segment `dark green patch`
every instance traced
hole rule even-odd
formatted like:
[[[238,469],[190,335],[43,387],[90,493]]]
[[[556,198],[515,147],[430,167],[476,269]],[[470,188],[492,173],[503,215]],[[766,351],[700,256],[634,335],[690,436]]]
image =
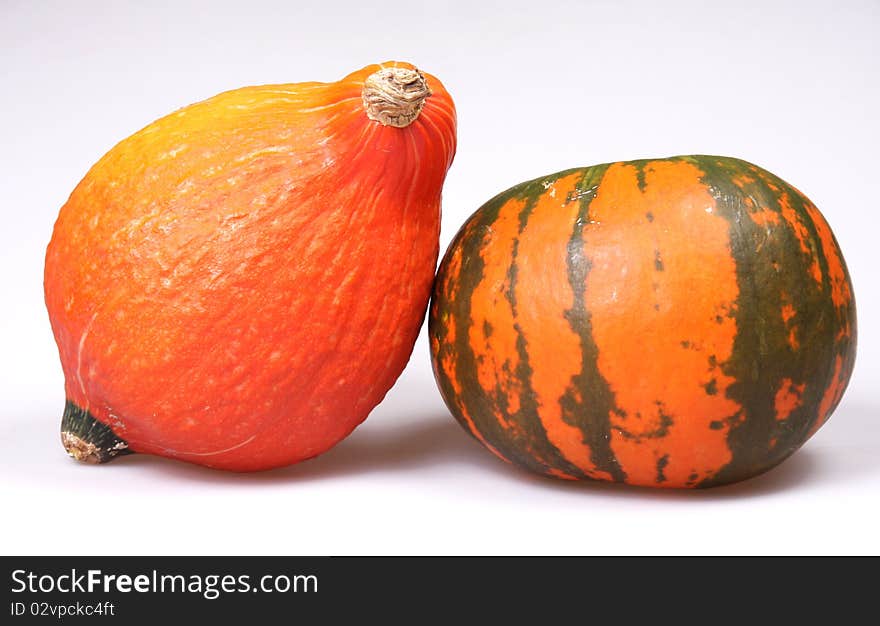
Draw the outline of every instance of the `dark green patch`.
[[[660,483],[666,482],[667,479],[664,473],[665,468],[669,462],[669,454],[666,454],[657,459],[656,464],[656,473],[655,482],[659,484]]]
[[[703,386],[708,395],[717,395],[718,391],[717,383],[717,379],[713,378]]]
[[[723,429],[724,425],[724,421],[716,420],[712,420],[709,425],[709,428],[713,430],[719,430]]]
[[[654,220],[654,216],[652,212],[648,211],[645,215],[646,218],[648,222],[653,222]]]
[[[493,326],[487,321],[489,320],[484,320],[483,327],[483,334],[486,339],[490,338],[493,332]]]
[[[89,411],[82,409],[72,402],[68,400],[65,405],[61,426],[62,441],[72,457],[91,463],[105,463],[117,457],[132,453],[126,441],[116,435],[110,427],[97,420]],[[76,444],[71,443],[76,440]]]
[[[637,183],[639,191],[643,193],[645,192],[647,186],[646,177],[646,173],[645,169],[648,162],[646,161],[638,161],[633,163],[635,164],[637,175]]]

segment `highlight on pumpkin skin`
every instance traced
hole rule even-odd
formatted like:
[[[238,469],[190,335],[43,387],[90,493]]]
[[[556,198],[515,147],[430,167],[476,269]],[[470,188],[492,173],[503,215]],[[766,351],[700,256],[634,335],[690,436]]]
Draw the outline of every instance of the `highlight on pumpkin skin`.
[[[819,210],[791,185],[750,163],[725,157],[687,156],[601,165],[565,171],[517,185],[484,204],[458,232],[440,266],[430,308],[429,329],[434,370],[444,400],[460,423],[499,457],[536,472],[558,478],[595,479],[658,487],[709,487],[743,480],[772,468],[798,449],[827,419],[841,399],[854,365],[856,320],[852,289],[840,249]]]
[[[349,434],[384,396],[407,363],[427,306],[439,250],[440,192],[456,148],[456,121],[453,100],[438,79],[406,63],[393,61],[368,66],[337,81],[254,86],[229,91],[171,113],[115,145],[87,174],[61,210],[46,254],[45,295],[64,373],[66,398],[75,409],[65,411],[65,446],[79,459],[106,461],[119,455],[100,446],[125,443],[125,452],[148,453],[230,470],[251,471],[286,465],[318,455]],[[372,76],[387,77],[374,91],[392,88],[386,104],[404,107],[390,121],[408,117],[406,126],[385,125],[368,117],[363,95]]]

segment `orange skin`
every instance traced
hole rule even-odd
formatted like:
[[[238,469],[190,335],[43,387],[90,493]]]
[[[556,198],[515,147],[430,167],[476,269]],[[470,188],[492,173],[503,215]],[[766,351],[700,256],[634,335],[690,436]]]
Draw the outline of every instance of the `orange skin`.
[[[487,203],[470,218],[451,245],[437,275],[429,325],[435,374],[448,406],[464,427],[500,458],[550,476],[571,479],[600,479],[646,486],[675,487],[712,486],[751,477],[783,461],[822,425],[840,401],[853,367],[855,352],[855,312],[852,291],[843,258],[825,219],[803,195],[761,168],[735,159],[696,156],[610,164],[562,172],[516,186]]]
[[[432,92],[417,120],[403,129],[368,120],[360,94],[366,77],[382,67],[411,65],[392,62],[367,67],[333,83],[306,83],[249,87],[221,94],[168,115],[119,143],[91,169],[61,210],[46,255],[45,296],[65,375],[66,398],[108,426],[134,450],[235,471],[261,470],[290,464],[322,453],[350,433],[383,397],[407,363],[426,308],[438,252],[441,187],[455,152],[456,126],[454,103],[438,79],[424,75]]]

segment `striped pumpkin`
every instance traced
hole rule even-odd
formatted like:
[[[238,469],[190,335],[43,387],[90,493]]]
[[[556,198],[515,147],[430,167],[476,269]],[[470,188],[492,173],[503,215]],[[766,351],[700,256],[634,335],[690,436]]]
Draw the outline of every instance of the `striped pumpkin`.
[[[429,325],[434,372],[446,404],[463,427],[500,458],[542,474],[567,479],[594,479],[657,487],[708,487],[746,479],[772,468],[798,449],[827,419],[841,399],[853,367],[856,348],[856,319],[852,288],[842,253],[824,217],[804,195],[771,173],[742,160],[713,156],[681,156],[663,159],[621,162],[565,171],[517,185],[487,202],[463,226],[444,257],[434,288]]]

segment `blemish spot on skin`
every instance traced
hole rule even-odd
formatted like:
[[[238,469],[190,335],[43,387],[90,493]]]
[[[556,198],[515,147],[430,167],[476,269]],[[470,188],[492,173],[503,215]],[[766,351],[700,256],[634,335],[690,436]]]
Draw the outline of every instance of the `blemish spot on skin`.
[[[666,454],[657,459],[656,466],[656,474],[655,481],[658,483],[662,483],[667,480],[664,471],[669,462],[669,454]]]
[[[717,380],[718,379],[712,378],[704,387],[708,395],[715,395],[718,393]]]

